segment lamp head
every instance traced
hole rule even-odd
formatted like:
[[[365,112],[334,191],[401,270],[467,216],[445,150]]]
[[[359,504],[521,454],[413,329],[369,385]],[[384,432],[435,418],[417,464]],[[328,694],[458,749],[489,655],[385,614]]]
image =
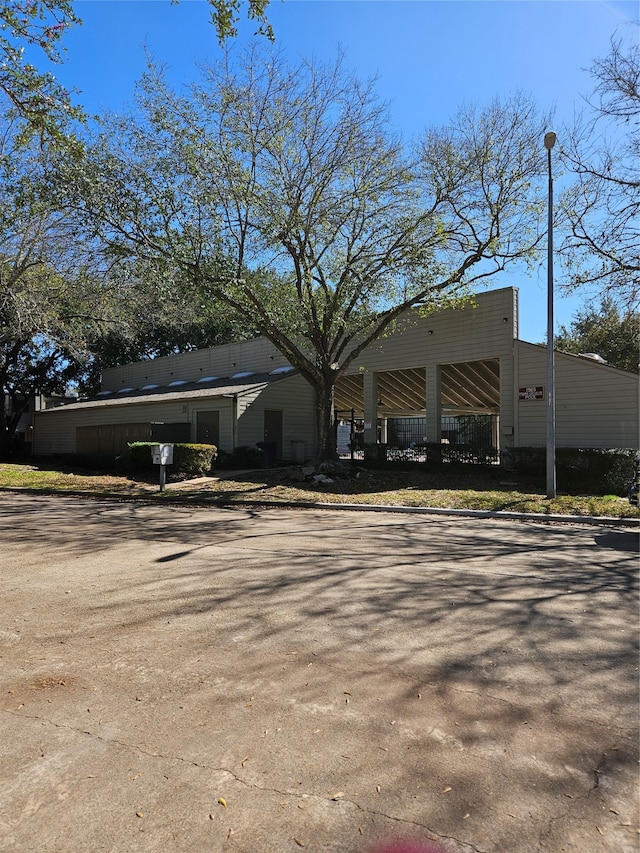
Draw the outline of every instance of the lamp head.
[[[546,150],[550,151],[554,146],[556,142],[557,137],[555,131],[550,131],[545,134],[544,139],[544,146]]]

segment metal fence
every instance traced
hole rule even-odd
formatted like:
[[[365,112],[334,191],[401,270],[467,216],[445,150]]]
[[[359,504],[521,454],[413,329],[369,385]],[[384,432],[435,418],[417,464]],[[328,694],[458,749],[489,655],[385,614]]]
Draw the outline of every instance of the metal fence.
[[[443,416],[441,424],[441,445],[427,441],[425,417],[390,418],[386,422],[386,442],[381,443],[381,429],[378,425],[378,447],[374,454],[379,461],[423,462],[435,460],[436,455],[439,462],[452,462],[494,464],[499,461],[499,452],[497,448],[497,419],[491,415]],[[343,457],[348,456],[354,460],[363,460],[365,455],[363,423],[355,419],[350,422],[342,418],[342,440],[338,437],[338,451]]]

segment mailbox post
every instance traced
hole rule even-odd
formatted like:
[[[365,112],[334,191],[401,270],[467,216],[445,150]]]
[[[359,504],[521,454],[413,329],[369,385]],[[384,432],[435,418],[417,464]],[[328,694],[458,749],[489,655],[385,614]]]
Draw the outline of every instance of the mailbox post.
[[[160,491],[163,492],[166,484],[166,465],[173,465],[173,456],[174,444],[155,444],[151,448],[153,463],[160,465],[160,477],[159,479]]]

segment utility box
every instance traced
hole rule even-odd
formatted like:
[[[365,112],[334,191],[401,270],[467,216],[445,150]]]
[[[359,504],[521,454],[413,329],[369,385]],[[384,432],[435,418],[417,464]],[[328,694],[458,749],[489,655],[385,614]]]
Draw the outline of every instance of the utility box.
[[[300,440],[291,440],[291,455],[293,463],[303,463],[305,460],[305,454],[306,446],[304,441]]]
[[[158,444],[152,446],[151,450],[152,454],[153,463],[161,465],[173,465],[173,458],[174,444]]]

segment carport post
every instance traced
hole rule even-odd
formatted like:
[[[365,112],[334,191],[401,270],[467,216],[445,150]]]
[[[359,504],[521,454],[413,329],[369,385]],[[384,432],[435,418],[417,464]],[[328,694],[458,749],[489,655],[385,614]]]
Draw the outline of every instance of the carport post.
[[[442,421],[442,375],[441,366],[436,363],[431,363],[426,365],[426,385],[425,389],[426,407],[426,431],[427,441],[432,444],[440,444],[441,439]]]

